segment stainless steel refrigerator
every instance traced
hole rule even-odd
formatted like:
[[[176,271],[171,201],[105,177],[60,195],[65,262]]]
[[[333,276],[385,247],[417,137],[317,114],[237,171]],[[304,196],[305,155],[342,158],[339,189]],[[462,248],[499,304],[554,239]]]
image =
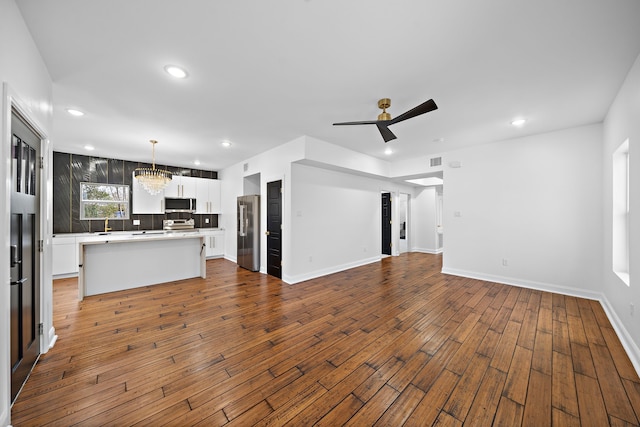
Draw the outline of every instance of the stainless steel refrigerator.
[[[237,200],[237,214],[238,218],[237,237],[237,261],[238,265],[252,271],[259,271],[260,267],[260,195],[248,195],[246,196],[239,196]]]

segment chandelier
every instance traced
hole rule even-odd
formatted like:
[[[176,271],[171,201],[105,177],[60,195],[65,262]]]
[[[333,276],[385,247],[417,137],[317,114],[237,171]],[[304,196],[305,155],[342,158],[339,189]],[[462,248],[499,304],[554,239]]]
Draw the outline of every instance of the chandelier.
[[[134,174],[135,178],[140,182],[144,189],[152,195],[156,195],[162,191],[169,183],[172,179],[172,175],[169,171],[155,168],[155,144],[157,144],[157,140],[150,140],[152,147],[152,167],[150,168],[144,167],[135,169]]]

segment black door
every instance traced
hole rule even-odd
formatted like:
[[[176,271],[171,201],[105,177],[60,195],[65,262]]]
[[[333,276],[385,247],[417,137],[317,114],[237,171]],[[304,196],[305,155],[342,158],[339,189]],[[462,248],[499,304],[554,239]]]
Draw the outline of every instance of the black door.
[[[382,254],[391,255],[391,248],[392,244],[391,239],[391,193],[382,193],[381,202],[382,200],[382,251],[381,249]]]
[[[267,240],[267,274],[281,278],[281,264],[282,256],[281,252],[282,246],[282,180],[267,183]]]
[[[39,339],[40,335],[39,298],[40,294],[38,245],[39,225],[38,216],[40,184],[40,138],[20,118],[13,114],[11,123],[12,135],[12,180],[10,234],[11,255],[10,260],[11,284],[10,297],[11,313],[10,318],[11,340],[11,394],[13,402],[37,360],[40,353]]]

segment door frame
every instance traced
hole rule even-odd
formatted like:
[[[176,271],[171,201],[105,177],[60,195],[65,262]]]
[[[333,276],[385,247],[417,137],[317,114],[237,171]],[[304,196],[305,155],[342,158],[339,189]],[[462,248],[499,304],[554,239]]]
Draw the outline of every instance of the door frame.
[[[0,197],[5,208],[0,211],[0,223],[4,230],[10,230],[11,204],[11,137],[12,133],[11,124],[12,109],[16,111],[40,137],[40,150],[43,161],[43,167],[40,173],[39,215],[37,240],[43,240],[43,249],[37,258],[39,265],[38,279],[40,283],[40,305],[39,309],[40,321],[43,325],[43,334],[39,336],[40,354],[46,353],[54,344],[57,338],[52,322],[51,246],[52,206],[51,200],[52,190],[48,184],[52,182],[51,158],[52,154],[50,141],[43,127],[36,118],[28,104],[22,100],[6,82],[2,85],[2,107],[0,144],[0,152],[4,161],[0,164],[0,177],[6,184],[0,186]],[[11,378],[10,355],[11,336],[9,320],[10,316],[10,278],[8,262],[0,262],[0,315],[7,321],[0,322],[0,347],[6,350],[0,352],[0,419],[4,419],[4,402],[11,404]],[[1,239],[0,250],[0,260],[10,260],[10,236],[7,232]]]
[[[411,200],[412,198],[410,193],[398,192],[398,217],[400,216],[399,208],[400,200],[404,194],[406,197],[406,229],[410,233],[405,233],[406,248],[406,252],[411,252],[411,230],[412,232],[411,223]],[[401,253],[400,248],[400,231],[401,222],[400,222],[402,218],[398,218],[398,255]]]
[[[280,275],[278,278],[282,279],[282,264],[283,228],[283,204],[284,188],[282,180],[276,180],[272,181],[266,181],[265,203],[265,210],[266,208],[265,216],[266,220],[265,233],[267,235],[265,239],[266,241],[267,250],[265,262],[266,266],[267,274],[269,274],[270,261],[269,254],[269,237],[267,233],[269,232],[269,216],[270,216],[268,207],[269,199],[269,185],[272,184],[279,183],[280,191],[279,203],[280,205],[280,252],[280,267],[279,271]]]
[[[391,196],[391,237],[392,247],[390,256],[399,256],[399,225],[397,220],[398,216],[398,210],[397,203],[399,198],[399,194],[398,190],[385,189],[383,187],[379,189],[377,196],[378,214],[379,219],[377,223],[381,225],[377,228],[378,238],[380,244],[378,252],[380,257],[382,258],[382,230],[381,226],[382,220],[382,214],[381,197],[382,193],[389,193]]]
[[[267,175],[263,173],[260,188],[260,192],[261,214],[261,230],[263,230],[261,234],[261,267],[260,272],[267,275],[267,266],[266,262],[268,254],[267,251],[267,236],[264,234],[267,229],[267,183],[277,181],[282,181],[282,232],[286,234],[288,229],[287,202],[287,184],[286,175],[282,174]],[[289,237],[281,240],[281,258],[282,262],[281,275],[281,280],[286,282],[287,260],[285,256],[288,252],[288,247]]]

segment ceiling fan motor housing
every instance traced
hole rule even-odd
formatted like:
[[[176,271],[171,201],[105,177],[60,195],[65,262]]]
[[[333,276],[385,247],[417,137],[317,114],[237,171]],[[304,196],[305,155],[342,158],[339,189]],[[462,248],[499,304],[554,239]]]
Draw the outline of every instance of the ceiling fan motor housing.
[[[386,112],[386,108],[390,108],[391,102],[389,98],[383,98],[378,101],[378,108],[382,109],[384,111],[378,115],[378,120],[384,121],[391,120],[391,116],[390,114]]]

